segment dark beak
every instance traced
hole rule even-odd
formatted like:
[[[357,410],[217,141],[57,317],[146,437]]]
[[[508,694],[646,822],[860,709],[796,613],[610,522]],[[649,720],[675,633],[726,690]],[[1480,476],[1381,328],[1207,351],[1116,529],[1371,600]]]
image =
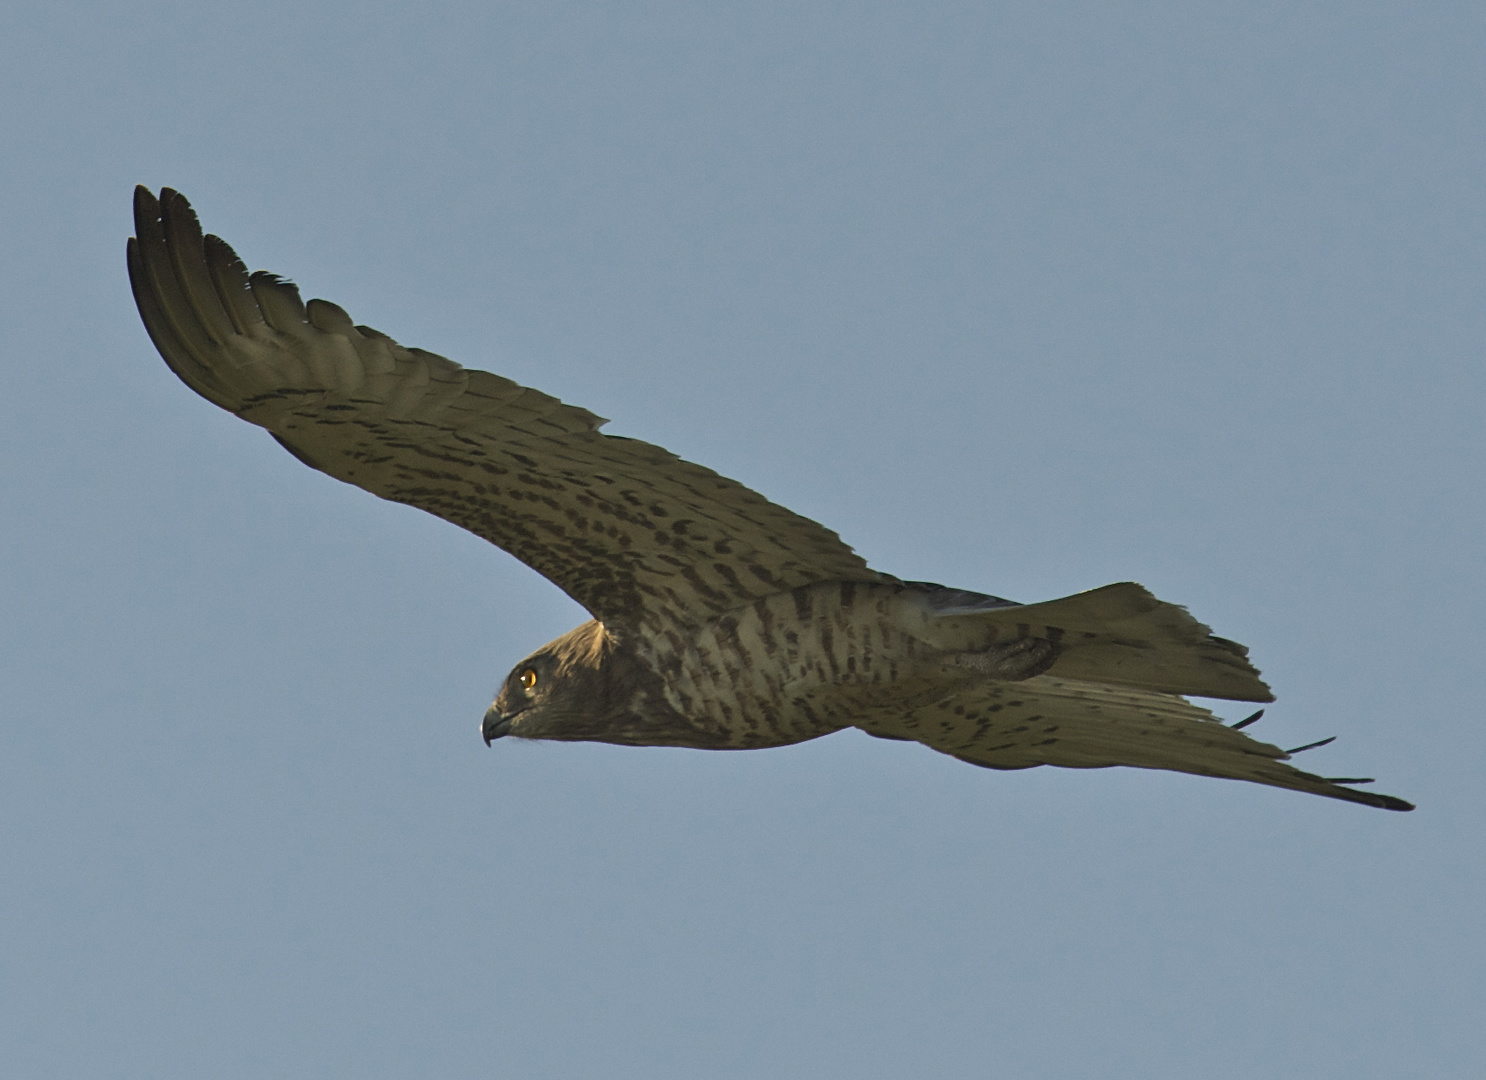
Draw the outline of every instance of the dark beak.
[[[481,733],[486,745],[489,746],[493,740],[505,736],[510,732],[511,720],[500,713],[493,707],[485,714],[482,724]]]

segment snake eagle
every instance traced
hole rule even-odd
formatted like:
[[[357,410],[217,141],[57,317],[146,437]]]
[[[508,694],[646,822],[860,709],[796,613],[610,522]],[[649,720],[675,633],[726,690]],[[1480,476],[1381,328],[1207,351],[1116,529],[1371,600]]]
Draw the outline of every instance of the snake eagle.
[[[1181,695],[1266,703],[1274,698],[1240,645],[1214,635],[1186,611],[1129,582],[1032,605],[874,572],[832,532],[723,477],[646,442],[601,434],[601,418],[533,389],[395,342],[322,299],[303,303],[294,285],[268,272],[250,273],[226,242],[204,233],[184,196],[138,188],[128,262],[134,296],[150,337],[173,372],[207,400],[264,429],[301,462],[341,480],[444,518],[513,554],[584,606],[594,618],[518,663],[483,719],[483,736],[728,749],[786,746],[853,726],[881,738],[916,741],[970,763],[991,768],[1135,766],[1246,780],[1394,810],[1413,808],[1403,800],[1343,786],[1362,779],[1324,778],[1286,765],[1289,753],[1231,727]]]

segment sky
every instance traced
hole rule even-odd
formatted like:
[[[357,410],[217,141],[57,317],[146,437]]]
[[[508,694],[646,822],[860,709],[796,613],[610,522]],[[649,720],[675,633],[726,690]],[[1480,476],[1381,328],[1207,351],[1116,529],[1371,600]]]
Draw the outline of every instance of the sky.
[[[982,1078],[1462,1077],[1486,1074],[1486,889],[1480,700],[1486,583],[1484,7],[1464,2],[778,2],[56,3],[0,11],[0,314],[5,330],[0,440],[0,1059],[25,1078]],[[1133,579],[1247,646],[1279,697],[1252,733],[1287,747],[1339,735],[1300,764],[1328,775],[1366,775],[1420,809],[1399,815],[1258,786],[1134,769],[983,771],[917,746],[845,732],[788,749],[735,753],[479,741],[482,711],[515,661],[587,617],[554,586],[473,535],[319,475],[177,382],[142,332],[124,274],[132,186],[177,187],[253,267],[278,271],[393,337],[555,394],[834,528],[879,570],[1033,602]]]

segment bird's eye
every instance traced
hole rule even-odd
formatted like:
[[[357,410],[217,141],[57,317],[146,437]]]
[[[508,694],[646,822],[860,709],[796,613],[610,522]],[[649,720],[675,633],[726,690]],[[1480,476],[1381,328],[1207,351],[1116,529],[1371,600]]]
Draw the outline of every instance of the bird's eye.
[[[529,691],[534,689],[538,682],[538,675],[534,669],[528,668],[522,671],[519,676],[519,681],[521,685],[525,690]]]

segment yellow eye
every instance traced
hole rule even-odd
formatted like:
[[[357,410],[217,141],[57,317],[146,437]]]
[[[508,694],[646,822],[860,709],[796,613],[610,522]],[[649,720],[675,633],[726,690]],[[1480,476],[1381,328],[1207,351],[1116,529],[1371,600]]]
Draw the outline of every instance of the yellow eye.
[[[538,682],[538,675],[534,669],[528,668],[522,671],[519,676],[519,681],[521,685],[525,690],[529,691],[535,688]]]

